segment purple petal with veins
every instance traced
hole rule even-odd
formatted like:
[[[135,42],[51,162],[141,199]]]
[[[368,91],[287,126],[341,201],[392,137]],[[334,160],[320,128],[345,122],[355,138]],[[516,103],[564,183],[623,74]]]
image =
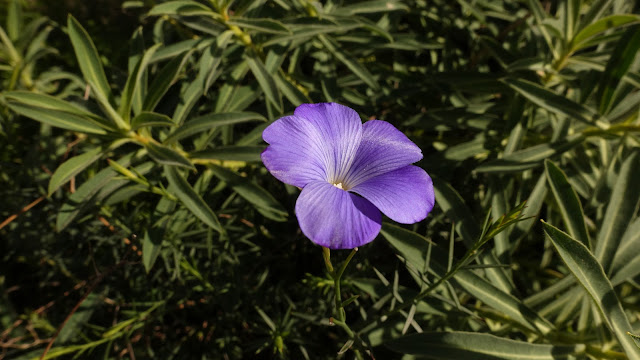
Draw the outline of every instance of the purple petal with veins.
[[[422,159],[422,151],[401,132],[385,121],[371,120],[363,124],[355,111],[345,106],[334,103],[315,104],[304,104],[298,107],[292,116],[287,116],[275,121],[264,130],[263,138],[269,145],[262,154],[262,160],[268,170],[281,181],[302,188],[295,209],[299,224],[304,234],[316,244],[333,249],[351,249],[371,242],[379,233],[381,226],[381,211],[391,219],[401,223],[413,223],[423,220],[433,208],[435,200],[432,180],[424,170],[411,164]]]

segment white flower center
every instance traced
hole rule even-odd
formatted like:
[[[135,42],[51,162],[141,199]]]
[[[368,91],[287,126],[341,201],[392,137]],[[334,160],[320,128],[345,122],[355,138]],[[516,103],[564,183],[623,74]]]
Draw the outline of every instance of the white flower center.
[[[339,183],[335,183],[332,185],[342,190],[344,190],[342,183],[341,182]]]

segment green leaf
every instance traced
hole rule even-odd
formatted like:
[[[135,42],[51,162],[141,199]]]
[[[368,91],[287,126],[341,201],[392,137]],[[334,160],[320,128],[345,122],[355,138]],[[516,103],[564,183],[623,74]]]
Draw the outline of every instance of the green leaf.
[[[215,45],[211,45],[203,51],[198,63],[198,74],[195,81],[191,81],[188,85],[184,87],[180,95],[181,101],[176,108],[172,117],[176,124],[182,124],[185,120],[193,107],[197,102],[205,93],[206,89],[206,85],[212,81],[211,74],[215,72],[217,67],[221,62],[220,54],[222,50],[226,46],[229,39],[229,32],[225,32],[218,37]]]
[[[267,121],[261,114],[250,112],[230,112],[228,113],[213,113],[198,117],[185,123],[168,135],[164,142],[165,143],[171,143],[192,135],[217,127],[222,126],[241,123],[251,121]]]
[[[218,68],[221,63],[224,56],[224,51],[234,35],[232,31],[228,30],[216,37],[216,41],[209,48],[205,48],[204,51],[208,52],[209,62],[209,69],[201,68],[202,75],[198,74],[204,79],[203,86],[203,92],[206,94],[216,79],[221,75],[222,71]]]
[[[151,141],[144,144],[150,156],[160,164],[174,166],[178,166],[190,169],[194,169],[193,164],[186,158],[177,151],[169,147],[157,143],[153,141]]]
[[[637,250],[640,246],[640,217],[637,217],[631,225],[628,226],[620,242],[620,245],[617,250],[612,264],[611,271],[614,275],[611,280],[614,286],[618,285],[625,281],[634,277],[640,274],[640,254]]]
[[[510,78],[500,80],[522,95],[533,103],[550,112],[564,115],[570,118],[580,121],[589,125],[606,128],[608,121],[602,117],[595,111],[573,101],[533,82],[527,80]]]
[[[304,103],[312,103],[311,99],[306,95],[297,87],[290,82],[290,81],[286,79],[283,72],[280,71],[274,75],[274,79],[278,88],[285,97],[296,107]]]
[[[157,235],[162,235],[162,231],[158,231],[161,229],[153,228],[145,231],[144,237],[142,243],[142,261],[146,271],[148,274],[155,262],[160,252],[162,245],[162,237]],[[154,232],[161,234],[150,234]]]
[[[155,63],[167,60],[171,60],[172,61],[181,56],[194,51],[198,51],[208,46],[210,46],[214,39],[203,39],[197,38],[195,39],[188,39],[169,44],[157,50],[152,58],[151,63]]]
[[[176,202],[165,197],[162,197],[158,202],[155,208],[152,216],[153,226],[145,232],[145,236],[143,240],[142,251],[143,264],[147,273],[151,270],[160,253],[163,241],[167,235],[166,230],[170,223],[173,215],[176,204]],[[173,190],[170,187],[169,191]]]
[[[553,360],[568,359],[572,356],[583,355],[586,348],[585,344],[569,345],[558,345],[536,344],[504,338],[489,334],[469,332],[424,332],[426,333],[413,334],[394,339],[384,345],[397,352],[405,354],[424,355],[431,359],[438,359],[447,360],[454,359],[477,360]]]
[[[534,16],[536,24],[539,30],[542,34],[545,41],[555,60],[558,56],[558,55],[550,35],[545,24],[549,16],[548,16],[539,0],[526,0],[531,12]]]
[[[605,274],[602,266],[590,251],[580,242],[572,238],[567,234],[549,224],[543,222],[544,230],[547,237],[553,244],[562,259],[581,285],[590,296],[602,315],[607,325],[612,331],[625,351],[629,359],[636,360],[640,359],[640,350],[626,333],[633,330],[618,299],[611,283]]]
[[[91,87],[92,93],[109,116],[116,124],[120,129],[127,129],[128,126],[112,106],[113,102],[111,91],[97,50],[94,44],[86,31],[74,17],[70,15],[68,17],[68,31],[76,56],[81,71],[85,79]]]
[[[138,27],[134,32],[129,42],[129,55],[127,63],[127,68],[129,76],[135,72],[136,65],[139,63],[144,54],[146,48],[145,45],[144,36],[142,27]],[[147,83],[146,74],[144,71],[142,77],[143,83],[141,86],[143,91],[136,92],[132,100],[134,111],[139,112],[142,98],[141,97],[142,93],[146,91]]]
[[[17,40],[21,33],[21,29],[22,25],[24,19],[22,15],[22,7],[19,0],[10,0],[8,6],[8,15],[6,18],[7,23],[6,24],[7,33],[10,39],[13,41]]]
[[[213,149],[209,149],[190,153],[190,157],[191,161],[206,160],[235,161],[252,162],[260,162],[261,158],[260,155],[265,148],[264,146],[227,146],[225,147],[217,147]]]
[[[336,32],[347,32],[363,25],[355,21],[349,22],[345,22],[338,24],[334,22],[322,19],[314,18],[305,18],[303,24],[287,24],[292,33],[291,35],[281,35],[275,36],[261,44],[264,46],[268,46],[281,43],[288,43],[293,46],[304,42],[318,35]]]
[[[168,64],[163,67],[155,76],[149,88],[142,107],[143,110],[150,111],[154,109],[168,90],[173,84],[177,78],[181,70],[187,62],[187,61],[191,56],[194,50],[191,49],[181,54],[175,55]],[[157,50],[154,54],[158,54]]]
[[[409,7],[400,1],[394,0],[370,0],[356,3],[341,7],[335,7],[333,13],[337,13],[341,15],[348,15],[365,14],[396,11],[409,11]]]
[[[394,39],[392,35],[386,30],[383,27],[379,26],[374,22],[365,17],[361,16],[357,16],[347,15],[346,16],[333,14],[330,18],[329,16],[325,17],[334,21],[339,24],[342,23],[348,23],[354,21],[362,28],[367,30],[374,34],[384,37],[388,43],[393,43]],[[380,38],[370,38],[366,40],[368,40],[372,45],[376,43],[380,43]]]
[[[263,91],[266,97],[275,107],[280,112],[282,112],[282,100],[274,79],[272,75],[267,70],[263,62],[254,55],[246,58],[247,63]]]
[[[70,342],[83,331],[83,327],[87,325],[94,312],[99,306],[100,303],[104,300],[104,296],[91,292],[82,302],[78,308],[65,323],[58,335],[56,341],[60,344],[66,344]]]
[[[549,186],[552,190],[566,226],[569,230],[570,235],[580,241],[588,248],[591,248],[590,240],[584,219],[584,213],[578,195],[572,187],[563,171],[551,161],[545,160],[545,170]]]
[[[291,34],[291,31],[282,23],[278,21],[272,19],[264,18],[244,18],[232,17],[225,22],[230,25],[234,25],[239,27],[258,31],[262,33],[285,34]]]
[[[574,134],[561,141],[554,143],[544,143],[520,150],[504,156],[499,159],[492,160],[482,164],[475,169],[476,172],[497,172],[501,173],[518,172],[540,166],[544,160],[561,154],[571,149],[584,141],[585,136],[581,134]]]
[[[455,273],[452,282],[485,304],[499,311],[508,318],[527,328],[544,334],[553,330],[553,325],[525,305],[521,301],[490,283],[470,270],[464,269]],[[420,271],[427,268],[426,263],[429,240],[416,233],[388,223],[383,223],[381,233],[387,241],[412,267]],[[437,246],[432,245],[430,251],[429,270],[439,277],[444,276],[447,270],[448,258],[447,254]]]
[[[318,37],[329,52],[330,52],[359,78],[370,87],[375,90],[379,89],[379,86],[370,72],[354,58],[349,54],[343,51],[334,41],[327,37],[320,34]]]
[[[513,228],[510,242],[515,243],[524,236],[529,233],[536,219],[537,219],[544,202],[547,192],[547,182],[543,173],[533,187],[527,199],[525,208],[522,215],[524,219],[515,225],[514,230]]]
[[[104,195],[109,192],[106,184],[113,184],[113,179],[118,175],[110,166],[100,171],[77,188],[76,191],[69,196],[67,202],[64,203],[57,215],[56,222],[56,231],[60,232],[66,228],[73,220],[91,204],[95,201],[100,200],[100,196],[96,196],[96,199],[91,199],[98,193]],[[128,167],[134,154],[131,153],[118,160],[118,164],[124,167]],[[148,171],[137,167],[136,170],[141,173]],[[122,180],[123,185],[126,181]]]
[[[254,206],[264,216],[275,221],[285,221],[288,215],[287,211],[283,208],[281,204],[265,189],[232,171],[216,165],[211,165],[210,168],[214,175],[231,187],[235,192]]]
[[[9,92],[4,95],[10,108],[17,113],[52,126],[79,132],[102,135],[107,134],[107,130],[115,130],[110,125],[105,123],[103,119],[56,98],[46,95],[15,91],[17,92]]]
[[[183,205],[200,220],[218,232],[223,233],[225,232],[215,214],[202,198],[179,172],[177,168],[170,166],[164,166],[165,174],[170,184],[169,191],[178,198]]]
[[[462,198],[456,190],[449,184],[434,176],[433,181],[436,201],[445,214],[455,225],[456,232],[460,235],[466,247],[471,248],[475,242],[480,240],[482,232]],[[493,284],[507,293],[512,292],[514,288],[504,269],[488,267],[485,272]],[[498,261],[493,253],[484,253],[480,255],[482,263],[490,265],[498,265]]]
[[[610,266],[617,248],[619,247],[621,238],[627,226],[633,217],[640,199],[640,181],[638,181],[637,172],[640,167],[640,150],[636,149],[627,156],[622,165],[614,186],[598,235],[596,244],[595,253],[597,259],[607,271],[610,271]]]
[[[98,147],[84,153],[84,154],[76,156],[62,163],[54,172],[49,182],[48,189],[48,196],[49,196],[73,177],[79,173],[97,160],[102,156],[103,148]]]
[[[461,236],[463,241],[468,248],[481,236],[481,230],[478,225],[471,212],[458,192],[449,184],[441,180],[437,177],[433,177],[433,181],[436,201],[439,207],[441,207],[446,216],[455,223],[456,232]]]
[[[220,15],[216,14],[209,8],[195,1],[181,0],[171,1],[159,4],[150,9],[148,16],[170,15],[191,16],[205,15],[220,18]]]
[[[140,128],[145,127],[161,126],[172,127],[176,125],[167,115],[151,112],[144,111],[134,117],[131,123],[131,130],[136,130]]]
[[[619,14],[617,15],[613,15],[602,18],[586,26],[575,35],[571,42],[571,48],[573,52],[583,48],[586,41],[595,36],[604,33],[605,31],[627,25],[635,24],[640,22],[640,16],[631,14]]]
[[[602,76],[599,89],[600,105],[600,113],[604,114],[609,112],[615,92],[622,80],[625,76],[634,60],[640,48],[640,25],[636,25],[631,27],[626,31],[618,42],[610,57]]]
[[[27,105],[31,107],[36,107],[44,109],[63,111],[82,116],[93,117],[97,117],[96,115],[74,104],[49,95],[26,91],[12,91],[3,93],[3,96],[9,100]]]
[[[120,116],[126,121],[130,118],[131,108],[135,92],[140,90],[141,79],[152,56],[161,45],[162,44],[156,44],[147,50],[137,63],[128,78],[123,92],[121,98],[119,112]]]
[[[611,4],[612,0],[596,0],[589,4],[588,10],[580,19],[580,23],[577,30],[581,30],[587,26],[593,23],[595,19],[599,18],[602,14],[604,12],[609,9]]]

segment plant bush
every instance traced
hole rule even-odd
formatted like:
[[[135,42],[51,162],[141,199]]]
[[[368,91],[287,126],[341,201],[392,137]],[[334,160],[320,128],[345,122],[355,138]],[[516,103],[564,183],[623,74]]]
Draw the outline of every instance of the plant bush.
[[[390,359],[640,359],[634,335],[639,333],[640,199],[638,132],[640,20],[637,2],[616,0],[516,1],[401,1],[215,0],[125,1],[120,12],[95,14],[71,3],[66,24],[44,4],[34,8],[13,0],[2,4],[5,22],[0,31],[0,157],[0,291],[0,359],[67,358],[251,358],[332,359],[336,357]],[[301,234],[293,209],[299,190],[274,179],[260,162],[265,127],[303,103],[337,102],[355,109],[364,119],[384,119],[403,131],[425,154],[418,164],[433,177],[437,205],[425,221],[405,227],[386,221],[378,238],[355,253],[334,250],[331,261],[336,269],[350,261],[343,275],[325,269],[324,252]],[[122,29],[136,29],[121,39]]]

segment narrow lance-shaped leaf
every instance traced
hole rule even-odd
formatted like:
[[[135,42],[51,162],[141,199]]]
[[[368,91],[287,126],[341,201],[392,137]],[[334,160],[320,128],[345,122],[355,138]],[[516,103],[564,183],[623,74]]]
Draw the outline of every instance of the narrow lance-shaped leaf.
[[[234,191],[238,193],[242,197],[249,202],[254,205],[257,210],[266,217],[276,221],[282,221],[286,220],[287,212],[267,190],[232,171],[220,166],[211,165],[210,168],[214,175],[232,187]]]
[[[278,111],[282,112],[282,103],[280,95],[273,76],[269,73],[261,60],[255,56],[249,56],[246,60],[248,65],[265,94],[266,98],[273,104]]]
[[[612,104],[615,92],[632,63],[633,64],[637,54],[640,49],[640,25],[636,25],[627,29],[621,38],[618,42],[610,57],[602,76],[599,89],[600,103],[600,113],[608,113]]]
[[[227,24],[234,25],[239,27],[258,31],[261,33],[286,34],[290,34],[291,32],[283,23],[276,20],[265,18],[260,19],[254,18],[243,18],[233,17],[226,21]]]
[[[334,43],[334,42],[327,37],[323,35],[319,35],[318,37],[326,48],[330,52],[341,62],[345,65],[359,78],[366,84],[370,87],[375,90],[379,89],[379,85],[374,79],[373,75],[362,65],[358,61],[338,47]]]
[[[144,38],[142,27],[138,27],[130,39],[129,48],[128,66],[127,67],[129,76],[127,80],[128,82],[133,73],[136,72],[136,68],[144,54],[146,48]],[[142,71],[141,81],[138,85],[140,89],[134,92],[131,103],[133,111],[137,114],[141,112],[142,101],[147,89],[147,81],[148,79],[146,71]],[[121,98],[121,108],[123,102]],[[127,87],[125,84],[125,90]],[[126,92],[126,89],[123,94]]]
[[[463,269],[456,272],[452,280],[455,284],[479,300],[505,314],[512,320],[530,329],[544,334],[553,330],[553,325],[536,313],[515,297],[501,290],[470,270]],[[388,223],[383,223],[381,233],[387,241],[413,268],[422,270],[426,268],[425,262],[427,251],[431,253],[428,269],[439,277],[444,276],[447,270],[447,254],[438,247],[432,245],[430,251],[428,247],[429,240],[416,233]]]
[[[554,45],[551,37],[545,25],[545,20],[549,17],[539,0],[526,0],[532,14],[533,14],[539,30],[542,34],[549,48],[552,53],[554,58],[558,58],[558,55]]]
[[[614,258],[610,272],[614,275],[611,280],[614,286],[618,285],[625,281],[634,277],[640,274],[640,253],[636,250],[640,248],[640,217],[637,217],[628,227],[620,242],[620,245],[617,250]]]
[[[572,51],[576,51],[582,48],[584,44],[591,38],[608,30],[620,27],[622,26],[634,24],[640,22],[640,16],[629,14],[619,14],[617,15],[613,15],[602,18],[584,27],[581,31],[576,34],[571,43]]]
[[[215,72],[217,67],[220,63],[220,52],[226,47],[229,37],[228,32],[223,32],[216,41],[215,47],[209,43],[209,47],[204,49],[201,56],[198,61],[198,74],[195,80],[189,83],[183,90],[180,95],[181,101],[176,108],[173,114],[172,118],[176,124],[182,124],[185,120],[193,107],[201,97],[205,94],[206,86],[211,80],[210,75]]]
[[[636,149],[624,160],[622,165],[611,194],[611,197],[598,233],[595,251],[596,258],[609,273],[610,266],[623,233],[633,216],[640,198],[640,182],[637,177],[637,172],[640,167],[640,150]]]
[[[8,15],[6,19],[7,22],[6,26],[8,35],[10,39],[14,41],[17,40],[20,34],[21,26],[24,19],[22,15],[22,9],[21,4],[19,0],[10,0],[8,7]]]
[[[306,95],[298,88],[288,80],[286,79],[282,70],[275,74],[274,79],[278,88],[287,99],[296,107],[304,103],[308,103],[312,102],[308,96]]]
[[[150,156],[160,164],[174,166],[178,166],[190,169],[194,169],[193,164],[186,158],[177,151],[169,147],[159,144],[154,141],[151,141],[144,144]]]
[[[169,15],[192,16],[202,15],[211,16],[219,18],[219,14],[215,13],[209,8],[195,1],[183,0],[178,0],[159,4],[150,9],[148,16]]]
[[[164,197],[159,200],[153,213],[152,218],[155,222],[152,227],[145,232],[142,247],[142,256],[143,264],[147,273],[150,271],[160,253],[165,232],[165,229],[169,221],[168,218],[177,204],[166,197]]]
[[[179,172],[176,167],[168,166],[164,166],[165,173],[171,187],[169,189],[180,201],[185,207],[199,219],[212,228],[220,233],[224,233],[224,230],[215,214],[202,198]]]
[[[190,153],[190,157],[193,161],[204,160],[235,161],[252,162],[257,162],[261,161],[260,155],[264,150],[266,146],[226,146],[224,147],[217,147],[213,149],[209,149]]]
[[[472,247],[474,242],[480,240],[481,230],[478,226],[470,211],[457,191],[449,184],[443,181],[437,177],[433,177],[433,181],[436,201],[442,209],[455,224],[456,232],[461,236],[464,243],[467,248]],[[514,287],[510,280],[506,271],[502,268],[490,267],[484,270],[493,284],[502,290],[508,293],[513,291]],[[481,261],[486,264],[494,265],[498,265],[499,263],[494,253],[488,252],[480,255]]]
[[[626,333],[633,330],[619,300],[601,265],[591,252],[580,242],[572,238],[567,234],[549,224],[543,222],[544,230],[547,237],[552,243],[560,256],[574,276],[590,296],[601,313],[607,325],[612,331],[625,351],[630,360],[640,360],[640,350]]]
[[[65,203],[58,212],[56,220],[56,231],[61,231],[67,227],[92,201],[95,194],[104,190],[106,185],[112,181],[118,174],[110,167],[106,167],[100,171],[77,188],[75,192],[71,194]],[[119,166],[128,167],[134,154],[131,153],[118,160]]]
[[[174,82],[180,72],[193,52],[193,49],[186,51],[181,55],[177,55],[171,59],[169,63],[162,68],[155,76],[149,88],[143,103],[142,110],[150,111],[154,109],[165,94]],[[154,54],[158,54],[157,50]]]
[[[208,48],[203,50],[209,52],[211,59],[211,63],[209,67],[208,72],[201,68],[204,77],[203,88],[203,93],[207,93],[209,89],[217,78],[221,75],[222,71],[219,66],[222,61],[224,52],[225,49],[235,34],[230,30],[228,30],[217,36],[215,42]]]
[[[389,12],[402,10],[403,11],[408,11],[409,7],[400,1],[394,0],[370,0],[368,1],[364,1],[349,5],[340,7],[336,7],[334,13],[351,15],[371,13]]]
[[[139,114],[133,118],[132,123],[131,121],[132,130],[136,130],[143,127],[163,126],[168,127],[172,127],[176,125],[167,115],[157,113],[144,111]]]
[[[48,195],[50,195],[72,178],[100,158],[102,154],[102,148],[98,147],[99,148],[92,149],[81,155],[76,156],[66,161],[59,166],[53,174],[50,180],[48,188]]]
[[[86,31],[74,17],[69,14],[68,21],[68,31],[76,56],[79,65],[85,79],[90,85],[93,91],[93,94],[106,112],[119,128],[125,129],[129,127],[115,110],[112,105],[113,102],[110,88],[96,48],[93,42]]]
[[[189,121],[180,126],[180,127],[167,136],[163,143],[171,143],[186,137],[211,129],[215,127],[241,123],[249,121],[267,121],[261,114],[250,112],[231,112],[229,113],[216,113],[204,115]]]
[[[527,80],[511,78],[501,80],[506,84],[529,100],[533,103],[551,112],[561,114],[580,121],[589,125],[596,126],[603,128],[607,128],[608,121],[600,116],[597,112],[571,100],[533,82]]]
[[[438,359],[447,360],[454,359],[477,360],[553,360],[568,359],[572,356],[583,355],[586,348],[584,344],[572,345],[558,345],[536,344],[504,338],[489,334],[466,332],[426,332],[402,337],[388,341],[385,345],[394,351],[405,354],[424,355],[431,359]]]
[[[102,135],[107,134],[107,130],[114,130],[109,125],[104,123],[100,118],[84,114],[74,108],[72,112],[61,110],[70,107],[66,106],[52,107],[48,100],[49,96],[45,95],[36,95],[43,101],[27,99],[21,92],[10,92],[5,95],[9,107],[15,112],[30,118],[52,126],[79,132]]]
[[[537,167],[541,165],[545,159],[559,155],[582,143],[586,137],[582,134],[572,134],[566,138],[557,142],[538,144],[506,155],[499,159],[492,160],[482,164],[475,169],[476,172],[496,172],[500,173],[517,172]]]
[[[584,219],[584,215],[580,201],[577,194],[569,182],[566,176],[559,167],[552,162],[548,160],[545,163],[546,174],[549,185],[553,192],[564,221],[571,235],[580,241],[589,248],[591,248],[590,240]]]
[[[119,110],[120,116],[127,122],[130,117],[131,108],[133,101],[134,95],[136,91],[140,91],[141,80],[145,70],[152,56],[161,44],[156,44],[148,49],[140,59],[129,76],[125,85],[124,91],[123,91]]]

